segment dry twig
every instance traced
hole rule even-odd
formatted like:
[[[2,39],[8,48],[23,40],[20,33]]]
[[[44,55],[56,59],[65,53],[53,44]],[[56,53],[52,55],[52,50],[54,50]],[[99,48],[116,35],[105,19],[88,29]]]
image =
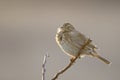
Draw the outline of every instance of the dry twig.
[[[42,80],[45,80],[45,77],[46,70],[45,66],[46,68],[47,57],[49,57],[47,53],[46,55],[45,53],[43,62],[42,67]]]
[[[89,39],[88,40],[80,49],[81,52],[72,60],[71,61],[65,68],[56,74],[52,80],[56,80],[60,74],[62,74],[73,65],[73,64],[80,55],[83,49],[84,51],[85,47],[92,41]]]

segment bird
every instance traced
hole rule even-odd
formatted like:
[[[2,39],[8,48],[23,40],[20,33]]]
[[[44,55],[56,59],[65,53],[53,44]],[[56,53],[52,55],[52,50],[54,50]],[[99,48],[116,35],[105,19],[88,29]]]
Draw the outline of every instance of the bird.
[[[107,64],[111,64],[109,63],[111,62],[106,59],[100,56],[96,50],[98,49],[95,44],[92,43],[92,42],[87,45],[84,49],[84,50],[81,51],[80,49],[85,43],[89,38],[87,37],[82,33],[76,30],[74,26],[70,23],[64,23],[61,28],[60,26],[57,30],[57,32],[55,38],[57,43],[64,53],[65,53],[72,58],[71,59],[71,60],[75,59],[76,56],[80,53],[79,59],[80,58],[82,58],[86,56],[89,56],[97,58]]]

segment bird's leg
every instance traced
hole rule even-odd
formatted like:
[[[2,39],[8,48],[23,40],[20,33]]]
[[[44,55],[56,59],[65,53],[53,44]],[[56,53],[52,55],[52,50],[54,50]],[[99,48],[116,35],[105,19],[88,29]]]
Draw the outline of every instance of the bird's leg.
[[[72,62],[74,61],[75,57],[73,57],[69,60]]]

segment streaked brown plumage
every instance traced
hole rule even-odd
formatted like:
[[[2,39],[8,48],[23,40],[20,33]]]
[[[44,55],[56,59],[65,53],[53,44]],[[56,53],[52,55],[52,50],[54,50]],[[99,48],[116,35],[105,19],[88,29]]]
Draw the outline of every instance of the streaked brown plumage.
[[[56,36],[56,41],[60,47],[67,55],[71,56],[71,58],[75,58],[80,51],[81,46],[84,45],[84,44],[88,39],[85,35],[77,31],[74,27],[72,27],[74,26],[69,23],[65,23],[64,25],[63,23],[63,26],[59,28],[58,29]],[[94,50],[97,49],[96,46],[91,43],[88,45],[87,46],[82,52],[81,51],[80,58],[87,55],[94,57],[95,57],[101,60],[107,64],[110,64],[110,62],[104,58],[97,54],[98,53]]]

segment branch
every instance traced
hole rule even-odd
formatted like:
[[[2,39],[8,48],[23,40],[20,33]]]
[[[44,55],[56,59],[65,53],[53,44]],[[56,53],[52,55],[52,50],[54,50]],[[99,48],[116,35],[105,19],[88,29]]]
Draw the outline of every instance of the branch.
[[[72,59],[68,65],[63,69],[56,74],[52,80],[56,80],[59,76],[61,74],[62,74],[73,65],[73,64],[80,55],[83,49],[84,51],[85,47],[93,40],[88,39],[88,41],[84,43],[84,44],[80,49],[81,52],[73,59]]]
[[[44,56],[44,58],[42,66],[42,80],[45,80],[45,77],[46,70],[45,66],[46,68],[47,57],[48,57],[50,56],[46,53]]]

